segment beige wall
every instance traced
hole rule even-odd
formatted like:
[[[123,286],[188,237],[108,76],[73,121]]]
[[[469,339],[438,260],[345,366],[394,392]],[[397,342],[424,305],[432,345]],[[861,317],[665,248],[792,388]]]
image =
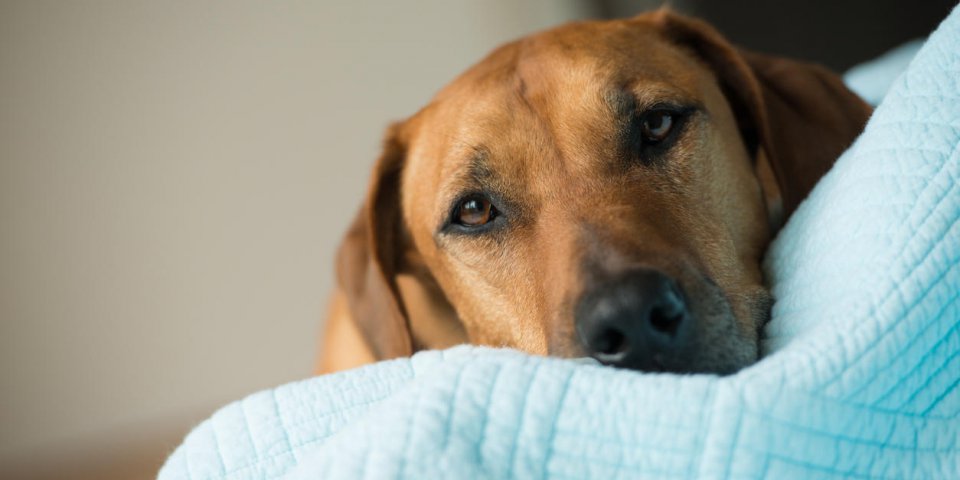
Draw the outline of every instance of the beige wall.
[[[307,376],[311,368],[326,292],[331,288],[333,251],[361,196],[385,124],[412,113],[442,84],[503,40],[584,14],[573,0],[369,2],[24,1],[0,2],[0,426],[0,463],[24,460],[40,452],[120,443],[165,428],[178,434],[219,405],[253,391]]]

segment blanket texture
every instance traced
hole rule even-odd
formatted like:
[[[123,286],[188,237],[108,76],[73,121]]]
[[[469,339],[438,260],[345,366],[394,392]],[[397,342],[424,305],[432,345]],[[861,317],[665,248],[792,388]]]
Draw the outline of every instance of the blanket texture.
[[[754,478],[957,478],[960,473],[960,182],[960,10],[955,10],[933,35],[891,89],[861,136],[796,213],[773,245],[766,264],[777,300],[765,343],[767,357],[734,376],[642,374],[501,350],[461,347],[378,364],[263,391],[224,407],[192,432],[160,471],[160,479],[269,478]]]

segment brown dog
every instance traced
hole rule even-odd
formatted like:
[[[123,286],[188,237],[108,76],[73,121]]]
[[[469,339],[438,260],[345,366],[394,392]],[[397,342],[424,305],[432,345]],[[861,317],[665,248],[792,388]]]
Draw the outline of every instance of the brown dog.
[[[365,203],[339,252],[339,287],[332,304],[320,368],[324,372],[462,343],[512,347],[531,353],[568,357],[591,356],[608,365],[651,371],[730,373],[758,359],[758,338],[771,304],[758,264],[773,233],[862,129],[871,110],[834,75],[817,66],[736,50],[707,24],[662,10],[627,20],[570,24],[504,45],[457,79],[415,116],[390,128]]]

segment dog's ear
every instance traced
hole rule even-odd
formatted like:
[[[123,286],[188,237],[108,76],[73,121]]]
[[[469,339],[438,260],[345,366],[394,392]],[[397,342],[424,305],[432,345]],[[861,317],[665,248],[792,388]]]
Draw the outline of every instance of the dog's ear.
[[[788,216],[810,192],[818,181],[830,168],[843,151],[850,146],[863,129],[872,112],[872,108],[858,96],[847,88],[840,77],[823,67],[818,65],[749,52],[740,51],[760,85],[761,93],[754,118],[762,145],[781,191],[784,214]]]
[[[337,260],[337,279],[341,290],[345,296],[351,318],[378,360],[412,355],[413,351],[411,334],[396,278],[404,248],[400,204],[399,186],[405,152],[400,133],[402,124],[395,124],[388,129],[381,156],[376,163],[366,198],[339,249]]]
[[[383,152],[375,165],[370,185],[364,202],[339,249],[337,261],[337,281],[346,301],[350,319],[377,360],[408,356],[418,350],[426,348],[446,348],[466,341],[466,334],[454,310],[414,246],[403,220],[400,190],[401,178],[406,156],[406,143],[403,124],[398,123],[389,128],[384,141]]]
[[[789,216],[839,156],[861,132],[872,111],[871,107],[845,86],[840,78],[825,68],[817,65],[738,50],[705,22],[675,14],[664,8],[650,16],[671,42],[690,49],[714,71],[732,107],[745,141],[757,160],[756,168],[763,184],[769,207],[773,212],[782,208],[782,218]],[[776,182],[764,181],[764,177],[770,178],[770,170]]]

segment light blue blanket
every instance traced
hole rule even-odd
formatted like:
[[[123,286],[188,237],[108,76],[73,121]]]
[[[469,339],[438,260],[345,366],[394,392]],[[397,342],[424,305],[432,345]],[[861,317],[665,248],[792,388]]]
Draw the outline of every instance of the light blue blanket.
[[[875,113],[863,135],[818,186],[774,243],[766,265],[777,300],[765,345],[768,357],[734,376],[642,374],[501,350],[460,347],[290,384],[256,394],[221,409],[189,435],[160,472],[161,479],[264,478],[698,478],[960,478],[960,140],[960,10],[955,10],[925,45]]]

